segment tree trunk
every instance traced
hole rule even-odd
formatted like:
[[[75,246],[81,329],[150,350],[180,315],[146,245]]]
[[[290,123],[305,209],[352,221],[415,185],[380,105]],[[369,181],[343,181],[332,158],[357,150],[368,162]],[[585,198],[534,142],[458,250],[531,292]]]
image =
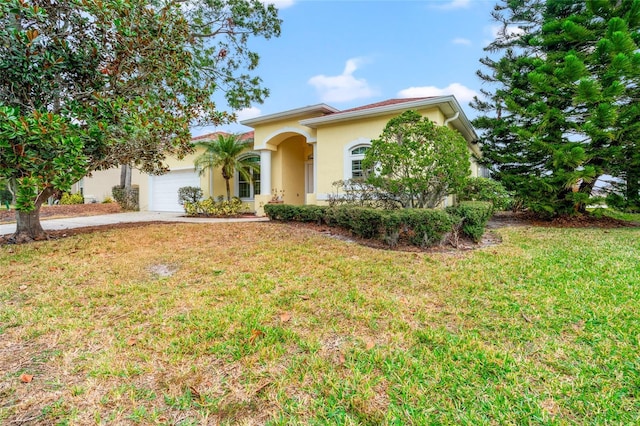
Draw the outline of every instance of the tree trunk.
[[[7,181],[6,187],[9,192],[10,192],[12,197],[11,204],[15,205],[16,203],[16,194],[15,183],[15,179],[9,179],[11,180]]]
[[[40,222],[40,210],[44,200],[50,197],[54,191],[48,187],[40,193],[35,203],[35,210],[28,212],[16,211],[16,215],[17,225],[15,234],[9,238],[9,242],[16,244],[19,244],[48,239],[47,235],[43,229]]]
[[[126,188],[131,188],[132,169],[130,165],[126,164],[121,165],[120,185],[121,187]]]
[[[591,196],[596,181],[597,181],[598,177],[596,177],[590,182],[582,182],[579,187],[579,191],[587,194]],[[576,206],[576,211],[581,214],[586,214],[587,212],[587,204],[585,203],[580,203],[580,204]]]
[[[121,165],[120,182],[120,187],[124,188],[125,187],[126,179],[126,165],[122,164],[124,165]]]
[[[227,197],[227,201],[231,201],[230,182],[230,180],[226,178],[225,177],[226,187]]]

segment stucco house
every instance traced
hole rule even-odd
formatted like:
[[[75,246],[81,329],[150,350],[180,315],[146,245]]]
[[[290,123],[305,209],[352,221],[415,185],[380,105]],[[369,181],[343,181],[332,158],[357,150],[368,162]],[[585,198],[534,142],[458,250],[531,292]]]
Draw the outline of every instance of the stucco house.
[[[250,209],[262,214],[264,205],[277,195],[281,195],[286,204],[325,204],[333,190],[332,182],[359,176],[362,172],[360,163],[371,140],[379,136],[389,120],[407,110],[413,109],[438,124],[458,130],[466,140],[470,151],[476,156],[481,155],[477,142],[478,137],[454,96],[442,96],[427,98],[393,99],[346,110],[339,110],[325,104],[308,106],[245,120],[240,123],[255,129],[242,137],[253,137],[253,149],[245,153],[260,162],[260,172],[251,183],[236,176],[233,182],[234,194],[247,203]],[[168,161],[171,172],[160,176],[149,176],[134,171],[132,183],[139,186],[141,210],[162,211],[183,211],[177,200],[177,189],[184,186],[200,186],[206,196],[225,195],[225,186],[219,170],[207,171],[201,176],[194,169],[194,159],[202,150],[181,160],[172,159]],[[92,197],[99,201],[111,194],[111,187],[119,183],[119,169],[96,172],[91,178],[85,178],[80,184],[85,197]],[[472,156],[471,176],[481,175],[480,168]],[[217,133],[194,138],[195,143],[215,138]]]

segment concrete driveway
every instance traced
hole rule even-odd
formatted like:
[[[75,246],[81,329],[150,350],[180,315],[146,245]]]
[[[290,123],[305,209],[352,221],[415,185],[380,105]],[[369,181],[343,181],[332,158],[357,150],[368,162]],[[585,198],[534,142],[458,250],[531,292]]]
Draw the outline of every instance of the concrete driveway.
[[[245,218],[231,218],[227,219],[217,218],[195,218],[183,217],[184,213],[158,212],[127,212],[103,215],[63,218],[59,219],[50,219],[42,218],[41,223],[44,230],[59,230],[124,223],[149,222],[155,221],[170,222],[205,223],[253,222],[262,221],[268,221],[267,217]],[[0,235],[5,235],[14,234],[16,227],[16,223],[9,223],[7,224],[0,224]]]

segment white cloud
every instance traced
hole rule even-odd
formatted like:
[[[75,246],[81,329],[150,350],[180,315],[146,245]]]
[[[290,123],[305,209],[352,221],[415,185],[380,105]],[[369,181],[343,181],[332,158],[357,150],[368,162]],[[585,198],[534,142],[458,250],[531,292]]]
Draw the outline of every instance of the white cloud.
[[[249,119],[257,117],[261,114],[261,110],[259,108],[255,107],[249,107],[237,111],[236,114],[237,120],[235,121],[239,122],[243,120]]]
[[[294,5],[295,1],[293,0],[260,0],[265,4],[274,4],[277,9],[282,9],[287,8],[293,5]]]
[[[491,25],[484,27],[484,34],[489,38],[485,38],[482,42],[483,46],[487,46],[497,39],[500,35],[503,30],[503,25]],[[505,30],[506,34],[515,38],[523,34],[524,34],[524,30],[516,26],[507,26]]]
[[[404,98],[424,97],[439,96],[454,95],[459,102],[467,102],[472,100],[474,96],[478,96],[477,92],[459,83],[453,83],[444,88],[438,88],[434,86],[411,87],[406,89],[401,90],[398,94],[399,97]]]
[[[457,37],[459,38],[454,38],[452,41],[453,44],[467,45],[471,45],[472,44],[471,40],[463,38]]]
[[[315,87],[319,94],[322,102],[347,102],[352,100],[372,97],[378,94],[368,83],[365,79],[359,79],[353,76],[353,73],[365,62],[365,58],[352,58],[346,61],[345,68],[342,74],[335,76],[317,75],[309,79],[308,83]]]
[[[503,31],[505,35],[512,37],[517,37],[524,34],[526,32],[517,26],[513,25],[508,26],[505,28],[501,25],[491,25],[485,27],[484,32],[492,38],[489,40],[485,40],[484,43],[486,46],[492,42],[501,35]]]
[[[466,8],[470,6],[471,0],[450,0],[450,1],[440,4],[432,5],[433,9],[434,8],[445,10],[448,10]]]
[[[488,27],[488,30],[494,39],[501,35],[504,28],[505,35],[512,36],[518,36],[524,34],[524,30],[515,25],[510,25],[505,28],[502,25],[492,25]]]

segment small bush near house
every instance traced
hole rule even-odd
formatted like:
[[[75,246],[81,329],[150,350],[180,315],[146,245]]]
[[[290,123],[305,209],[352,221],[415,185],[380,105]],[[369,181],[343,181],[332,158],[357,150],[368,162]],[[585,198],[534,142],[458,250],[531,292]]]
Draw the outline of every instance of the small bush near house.
[[[327,222],[326,216],[327,214],[327,210],[331,208],[327,206],[307,205],[296,206],[285,204],[266,204],[264,207],[265,214],[272,220],[285,221],[315,222],[319,224]]]
[[[184,205],[186,203],[196,203],[202,199],[203,193],[202,189],[198,187],[189,186],[179,188],[178,193],[178,201],[180,205]]]
[[[194,202],[184,202],[185,213],[189,216],[220,217],[233,217],[247,212],[248,211],[247,207],[239,198],[235,197],[230,200],[232,201],[222,200],[217,201],[212,198]]]
[[[114,202],[113,198],[107,196],[107,197],[104,198],[102,202],[104,204],[109,204]]]
[[[460,222],[460,218],[456,215],[449,214],[447,211],[439,209],[406,209],[400,211],[401,223],[406,227],[410,229],[409,239],[413,245],[424,247],[429,247],[439,244],[443,241],[446,234],[452,230],[454,226]]]
[[[337,226],[349,230],[356,236],[369,239],[379,238],[381,234],[381,229],[383,222],[384,210],[362,207],[344,206],[340,206],[327,210],[325,217],[326,223],[331,226]]]
[[[296,206],[285,204],[265,204],[264,207],[265,214],[272,220],[285,221],[294,221],[298,210],[300,206]]]
[[[113,197],[116,201],[124,210],[137,211],[139,210],[139,188],[136,186],[132,186],[130,189],[119,185],[112,188],[112,193]]]
[[[457,206],[448,207],[446,210],[449,214],[457,216],[462,219],[459,226],[463,233],[465,235],[471,238],[476,243],[480,241],[485,230],[487,223],[493,214],[494,210],[493,204],[490,202],[478,201],[467,201],[461,203]]]
[[[80,204],[84,204],[84,198],[82,194],[78,193],[74,194],[64,193],[61,198],[60,200],[60,204],[65,205]]]
[[[302,222],[311,222],[322,223],[324,217],[328,208],[330,208],[326,206],[308,205],[304,205],[300,206],[296,206],[295,220]]]
[[[513,196],[504,187],[501,183],[490,178],[476,177],[471,177],[466,179],[465,183],[458,195],[459,201],[481,201],[492,202],[495,211],[508,210],[512,207],[513,201]]]

